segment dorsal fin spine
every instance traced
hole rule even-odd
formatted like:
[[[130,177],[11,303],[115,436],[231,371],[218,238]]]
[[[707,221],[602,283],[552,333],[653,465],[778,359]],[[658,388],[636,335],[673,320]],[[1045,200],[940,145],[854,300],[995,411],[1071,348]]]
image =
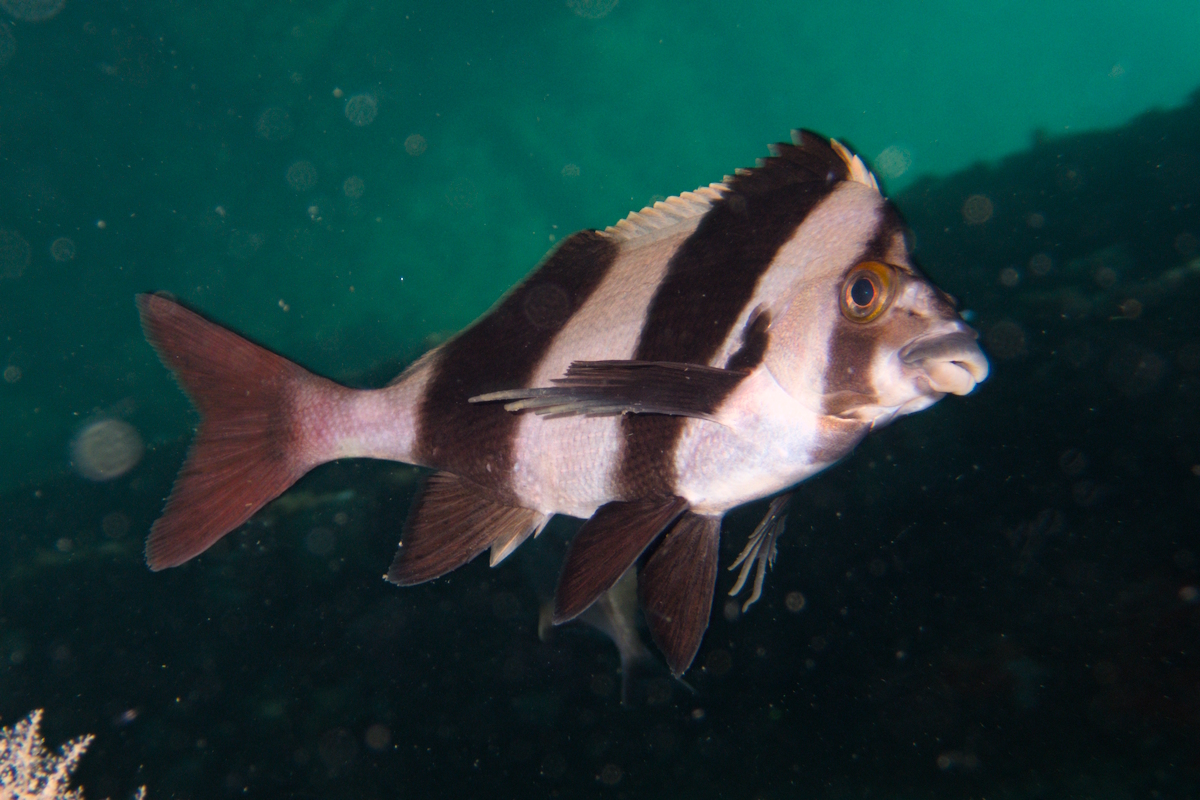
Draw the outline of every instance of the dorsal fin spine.
[[[879,192],[878,181],[861,159],[837,140],[820,138],[798,130],[793,132],[793,144],[780,143],[769,146],[770,158],[758,159],[754,169],[740,168],[720,182],[659,201],[629,215],[615,224],[605,229],[605,233],[621,240],[629,240],[658,231],[684,221],[700,217],[731,190],[740,191],[734,187],[739,178],[753,180],[755,172],[771,168],[772,160],[788,158],[786,151],[796,152],[791,148],[813,147],[818,142],[825,143],[845,166],[845,175],[838,175],[843,179],[859,183]]]
[[[875,177],[866,166],[859,156],[854,154],[837,140],[831,139],[829,143],[846,164],[849,172],[849,179],[867,186],[879,192],[878,182]]]

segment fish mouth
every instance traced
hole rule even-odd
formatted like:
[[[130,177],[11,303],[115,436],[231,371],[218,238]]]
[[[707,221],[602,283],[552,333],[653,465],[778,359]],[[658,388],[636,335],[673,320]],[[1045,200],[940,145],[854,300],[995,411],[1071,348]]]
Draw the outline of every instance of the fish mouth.
[[[902,362],[923,372],[932,391],[945,394],[966,395],[988,376],[990,364],[977,343],[978,333],[969,329],[918,338],[906,346],[898,353]]]

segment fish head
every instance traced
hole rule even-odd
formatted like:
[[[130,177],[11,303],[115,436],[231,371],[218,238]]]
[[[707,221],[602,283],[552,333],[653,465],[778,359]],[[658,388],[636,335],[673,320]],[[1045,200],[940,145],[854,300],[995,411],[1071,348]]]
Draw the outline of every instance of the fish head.
[[[897,264],[867,259],[846,270],[837,288],[838,321],[831,327],[821,404],[825,414],[878,427],[896,418],[928,408],[947,394],[968,395],[989,373],[989,364],[977,341],[979,335],[960,318],[952,298],[932,284],[910,264]]]
[[[906,229],[896,210],[872,185],[847,183],[831,198],[841,204],[840,212],[804,240],[804,230],[792,244],[807,260],[794,266],[793,274],[799,275],[775,310],[765,362],[778,383],[795,399],[821,416],[878,427],[898,417],[925,409],[948,394],[967,395],[987,376],[990,364],[977,343],[978,335],[957,313],[955,300],[932,284],[912,262],[906,242]]]

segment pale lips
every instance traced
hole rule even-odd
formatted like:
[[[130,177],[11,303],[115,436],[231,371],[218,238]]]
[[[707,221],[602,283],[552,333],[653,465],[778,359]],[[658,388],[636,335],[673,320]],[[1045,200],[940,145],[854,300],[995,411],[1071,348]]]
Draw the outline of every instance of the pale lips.
[[[976,342],[977,334],[972,330],[968,329],[916,340],[901,351],[900,358],[906,364],[924,371],[932,391],[965,396],[987,377],[989,370],[988,361]]]

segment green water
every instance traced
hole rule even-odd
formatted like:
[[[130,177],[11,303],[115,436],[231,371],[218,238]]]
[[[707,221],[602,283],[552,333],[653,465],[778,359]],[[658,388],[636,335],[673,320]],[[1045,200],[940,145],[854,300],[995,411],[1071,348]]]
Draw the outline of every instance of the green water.
[[[99,413],[127,416],[150,442],[182,436],[190,426],[184,404],[138,334],[131,298],[136,291],[165,290],[323,374],[344,378],[420,353],[424,338],[464,326],[537,262],[555,238],[584,227],[604,227],[656,197],[687,191],[748,164],[797,126],[848,140],[871,160],[893,147],[886,185],[895,192],[914,176],[947,172],[1024,147],[1036,129],[1053,135],[1117,124],[1148,107],[1179,104],[1200,78],[1200,10],[1190,3],[1072,5],[927,3],[899,9],[885,3],[809,4],[640,3],[624,0],[599,19],[582,16],[564,3],[69,3],[51,21],[7,23],[17,50],[0,72],[0,226],[28,241],[31,256],[19,279],[0,279],[1,360],[20,369],[20,380],[0,385],[0,417],[7,456],[0,465],[0,487],[66,471],[68,442],[82,421]],[[374,96],[378,113],[367,126],[352,125],[345,113],[346,99],[362,92]],[[316,169],[313,184],[296,191],[287,182],[288,167],[303,160]],[[58,236],[72,239],[75,258],[58,263],[49,251]],[[346,197],[346,180],[361,178],[361,198]],[[404,142],[422,136],[425,151],[409,156]],[[603,14],[608,2],[583,7]]]
[[[45,706],[48,742],[98,733],[81,774],[91,796],[121,796],[145,782],[152,797],[706,796],[1197,797],[1200,780],[1193,743],[1200,725],[1198,478],[1200,474],[1200,259],[1200,7],[1195,3],[727,3],[584,0],[513,3],[67,2],[50,19],[28,21],[42,0],[0,0],[0,485],[0,724]],[[496,571],[476,562],[443,581],[403,591],[381,582],[412,498],[416,471],[373,463],[335,464],[303,479],[294,506],[274,507],[188,567],[152,575],[141,562],[140,544],[170,485],[197,417],[140,334],[133,294],[161,290],[321,374],[356,385],[381,385],[430,346],[481,314],[563,237],[750,165],[797,126],[845,140],[871,163],[913,227],[922,265],[974,315],[995,370],[984,386],[870,438],[845,465],[801,488],[762,604],[744,617],[717,595],[712,626],[685,687],[654,672],[632,710],[617,705],[615,650],[581,630],[538,641],[538,583],[518,556]],[[103,481],[72,453],[91,424],[118,419],[145,444],[127,473]],[[763,511],[759,506],[731,515],[720,556],[728,565]],[[987,197],[988,218],[967,210],[974,197]]]

